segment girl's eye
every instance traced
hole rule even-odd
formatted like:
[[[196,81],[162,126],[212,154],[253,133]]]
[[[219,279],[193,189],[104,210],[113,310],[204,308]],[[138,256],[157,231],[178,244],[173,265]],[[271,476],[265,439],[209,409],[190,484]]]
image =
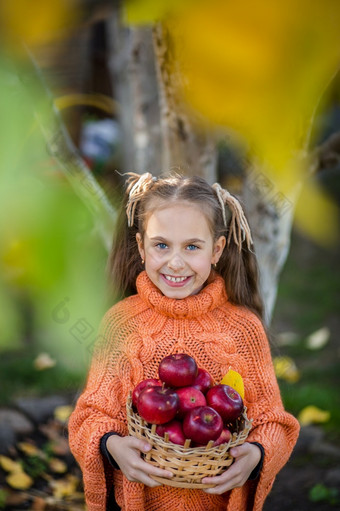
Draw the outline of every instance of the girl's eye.
[[[161,242],[157,244],[156,247],[161,248],[159,249],[163,249],[167,248],[167,245],[165,243],[161,243]]]
[[[191,244],[192,245],[188,245],[187,248],[187,249],[191,251],[194,250],[199,249],[197,248],[200,248],[195,245]]]

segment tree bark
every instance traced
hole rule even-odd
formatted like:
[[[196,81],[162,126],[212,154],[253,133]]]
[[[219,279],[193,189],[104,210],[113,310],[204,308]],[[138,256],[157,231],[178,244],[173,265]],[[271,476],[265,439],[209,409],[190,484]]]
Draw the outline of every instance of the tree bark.
[[[159,148],[161,143],[158,90],[154,59],[152,39],[152,30],[148,28],[133,28],[123,27],[119,21],[119,12],[116,11],[109,20],[110,46],[110,69],[112,73],[115,95],[120,106],[119,116],[122,133],[123,145],[122,149],[123,155],[122,164],[124,171],[134,171],[140,173],[148,171],[154,174],[159,174],[161,167],[161,152]]]
[[[276,190],[275,185],[258,167],[249,170],[243,183],[242,198],[249,221],[252,232],[257,260],[259,269],[261,293],[265,308],[264,319],[266,325],[270,325],[274,309],[278,289],[279,277],[287,258],[289,252],[295,205],[300,189],[298,184],[288,197]]]
[[[162,158],[162,167],[166,171],[175,167],[184,170],[187,175],[198,175],[204,178],[211,184],[216,181],[217,170],[217,159],[216,138],[213,132],[206,129],[187,109],[181,102],[176,92],[179,88],[180,75],[172,54],[170,38],[167,29],[161,24],[154,26],[154,43],[158,81],[159,86],[160,106],[161,128],[163,145]]]

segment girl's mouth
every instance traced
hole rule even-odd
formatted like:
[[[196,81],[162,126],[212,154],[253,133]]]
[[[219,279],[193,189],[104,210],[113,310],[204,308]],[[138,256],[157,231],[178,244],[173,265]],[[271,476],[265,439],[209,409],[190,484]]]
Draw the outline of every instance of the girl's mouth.
[[[172,287],[181,287],[185,285],[191,278],[191,276],[176,276],[178,277],[162,274],[161,275],[162,279],[166,282],[166,284]]]

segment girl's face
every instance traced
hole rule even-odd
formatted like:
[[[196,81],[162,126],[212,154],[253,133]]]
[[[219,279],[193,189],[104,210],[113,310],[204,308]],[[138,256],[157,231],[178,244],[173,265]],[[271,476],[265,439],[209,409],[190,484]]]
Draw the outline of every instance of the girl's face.
[[[143,240],[139,232],[136,237],[140,254],[145,263],[145,269],[150,279],[160,290],[168,298],[182,299],[195,294],[201,290],[208,278],[211,270],[211,265],[217,263],[223,251],[226,241],[225,237],[221,236],[215,243],[206,217],[198,206],[185,203],[175,203],[164,207],[156,209],[151,213],[146,223],[144,239]]]

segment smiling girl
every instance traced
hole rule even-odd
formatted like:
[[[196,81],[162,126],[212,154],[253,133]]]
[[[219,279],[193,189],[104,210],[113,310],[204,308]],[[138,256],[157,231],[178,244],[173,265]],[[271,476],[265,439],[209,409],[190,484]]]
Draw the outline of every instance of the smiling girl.
[[[287,461],[296,441],[299,427],[297,421],[284,410],[272,365],[270,350],[262,323],[262,304],[258,289],[257,268],[249,226],[239,201],[217,184],[211,186],[201,178],[174,176],[156,179],[148,173],[141,175],[129,174],[127,190],[109,261],[110,277],[122,299],[107,312],[103,320],[86,387],[69,421],[70,446],[82,469],[88,510],[167,511],[174,509],[186,511],[231,511],[260,510],[278,472]],[[145,441],[129,436],[127,430],[126,403],[129,392],[143,379],[156,377],[159,363],[165,355],[182,351],[194,357],[199,366],[207,370],[217,384],[230,367],[241,374],[245,383],[245,404],[254,424],[246,443],[230,450],[235,462],[222,475],[201,480],[215,485],[205,490],[180,489],[155,482],[153,475],[171,479],[172,473],[150,465],[140,457],[152,447]]]

